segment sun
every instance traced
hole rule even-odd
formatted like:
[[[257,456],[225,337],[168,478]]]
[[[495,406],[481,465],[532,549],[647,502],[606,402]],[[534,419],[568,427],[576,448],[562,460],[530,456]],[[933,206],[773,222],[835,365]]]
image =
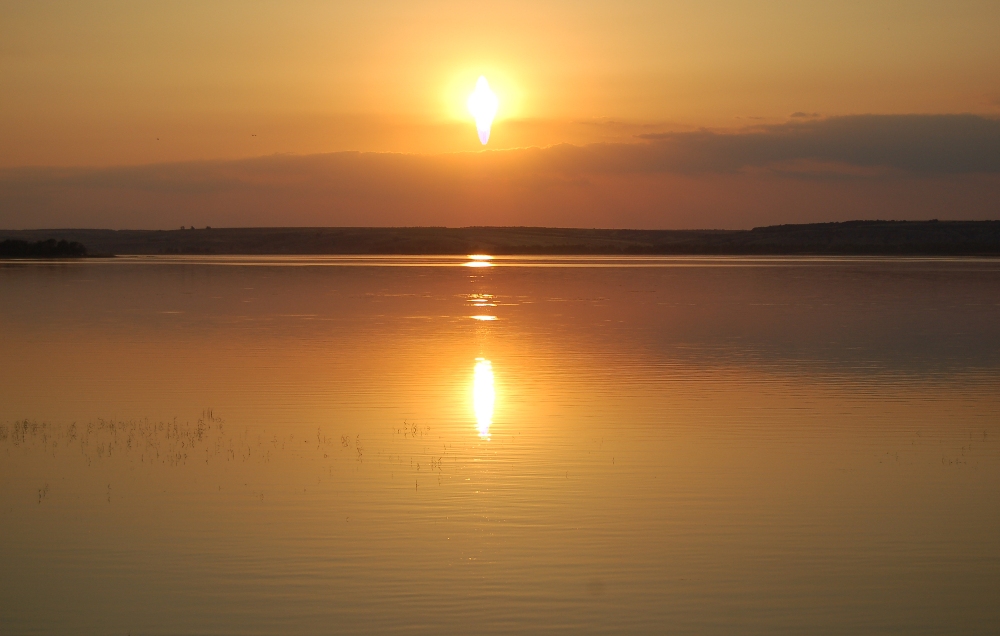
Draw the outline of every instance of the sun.
[[[477,81],[475,89],[468,99],[467,106],[470,114],[474,117],[481,144],[486,145],[489,139],[491,126],[498,109],[499,102],[497,96],[491,89],[485,76],[480,76]]]

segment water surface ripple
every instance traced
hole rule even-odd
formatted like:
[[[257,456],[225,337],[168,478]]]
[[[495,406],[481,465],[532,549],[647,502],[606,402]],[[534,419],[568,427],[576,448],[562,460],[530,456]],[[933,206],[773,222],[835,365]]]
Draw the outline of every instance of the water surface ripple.
[[[992,634],[1000,620],[1000,263],[988,259],[551,257],[351,257],[130,257],[59,262],[0,262],[0,631],[4,634],[620,634]]]

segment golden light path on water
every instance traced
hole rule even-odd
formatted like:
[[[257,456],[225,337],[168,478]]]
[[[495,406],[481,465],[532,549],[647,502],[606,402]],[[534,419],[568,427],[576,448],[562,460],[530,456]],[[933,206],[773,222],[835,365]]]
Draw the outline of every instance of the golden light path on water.
[[[463,265],[467,267],[491,267],[493,257],[489,255],[479,254],[472,254],[467,257],[471,260]]]
[[[495,400],[494,377],[491,361],[478,357],[474,368],[473,389],[473,404],[477,422],[477,428],[481,439],[489,439]]]

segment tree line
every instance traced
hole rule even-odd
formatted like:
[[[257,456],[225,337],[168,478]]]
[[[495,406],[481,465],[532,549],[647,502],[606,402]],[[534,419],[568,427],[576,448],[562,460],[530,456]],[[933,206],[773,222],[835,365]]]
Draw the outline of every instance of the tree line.
[[[51,239],[34,242],[12,239],[0,241],[0,258],[67,258],[84,257],[87,253],[85,246],[79,242]]]

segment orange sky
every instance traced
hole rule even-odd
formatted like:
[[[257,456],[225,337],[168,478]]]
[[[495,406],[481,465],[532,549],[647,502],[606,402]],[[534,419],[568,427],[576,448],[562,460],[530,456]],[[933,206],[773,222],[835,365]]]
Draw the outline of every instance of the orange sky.
[[[0,227],[31,225],[38,197],[27,203],[20,167],[104,167],[355,151],[432,155],[482,150],[464,103],[479,74],[485,74],[501,99],[488,150],[559,145],[647,143],[651,134],[711,131],[726,134],[852,115],[974,114],[994,123],[1000,112],[1000,5],[994,1],[751,2],[747,1],[649,2],[634,0],[557,2],[341,2],[5,2],[0,27],[0,201]],[[666,204],[650,192],[637,194],[647,206]],[[991,160],[966,172],[994,175]],[[721,215],[714,224],[754,224]],[[329,218],[329,224],[358,224],[343,215]],[[140,224],[157,224],[149,210]],[[989,215],[978,207],[964,216]],[[953,152],[967,152],[960,139]],[[670,217],[653,223],[670,226]]]

